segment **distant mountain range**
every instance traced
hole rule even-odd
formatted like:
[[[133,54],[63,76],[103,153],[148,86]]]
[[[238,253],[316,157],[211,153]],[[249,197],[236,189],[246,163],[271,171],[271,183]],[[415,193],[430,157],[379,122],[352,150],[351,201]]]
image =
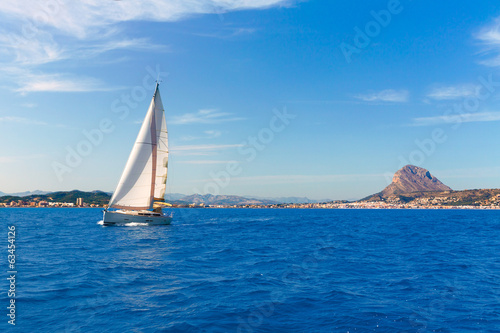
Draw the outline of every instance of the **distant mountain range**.
[[[292,204],[299,203],[312,203],[329,202],[333,200],[329,199],[325,199],[317,200],[310,199],[306,197],[257,197],[253,196],[251,197],[247,197],[249,198],[259,200],[268,200],[272,201],[276,203],[288,203]]]
[[[285,203],[307,203],[324,202],[329,200],[318,201],[312,200],[305,197],[291,197],[263,198],[247,197],[231,195],[210,195],[212,194],[203,195],[199,194],[187,195],[179,193],[171,193],[165,195],[166,202],[177,204],[188,204],[225,205],[259,205]],[[85,203],[93,203],[102,205],[108,203],[111,196],[112,192],[95,191],[87,192],[75,190],[71,191],[66,191],[52,192],[36,190],[37,191],[14,193],[9,193],[0,192],[0,202],[6,202],[22,200],[27,201],[31,201],[35,199],[47,201],[62,202],[76,202],[77,198],[82,197]]]
[[[87,192],[74,190],[72,191],[46,192],[43,194],[31,194],[26,196],[4,195],[0,195],[0,202],[7,203],[13,201],[18,201],[20,200],[28,202],[34,201],[36,202],[40,201],[55,202],[67,202],[76,203],[77,198],[82,198],[84,203],[89,204],[94,204],[103,205],[109,203],[110,196],[108,193],[101,191],[95,191]]]
[[[187,196],[187,195],[179,193],[167,193],[169,194],[165,194],[165,200],[168,201],[176,201],[181,199]],[[110,194],[112,194],[111,192]]]
[[[213,205],[250,205],[269,204],[273,204],[277,202],[268,200],[260,200],[243,197],[239,196],[227,195],[213,195],[209,194],[205,195],[195,194],[193,195],[186,196],[176,201],[184,203],[189,203]]]
[[[32,195],[37,195],[51,193],[47,191],[34,190],[36,191],[29,191],[13,193],[5,193],[0,191],[0,196],[9,196],[24,197]]]
[[[393,183],[380,192],[360,200],[361,201],[383,201],[389,203],[427,205],[460,206],[468,205],[479,206],[500,205],[500,189],[486,189],[453,191],[434,177],[425,169],[409,166],[398,171],[393,179]],[[186,206],[191,204],[220,205],[262,205],[304,203],[316,203],[305,197],[293,197],[263,198],[222,195],[202,195],[198,194],[188,195],[177,193],[166,194],[166,201],[181,206]],[[38,191],[15,193],[11,195],[0,192],[0,203],[9,203],[13,201],[37,202],[41,201],[54,202],[71,202],[76,203],[77,198],[83,198],[84,203],[89,204],[105,205],[109,202],[112,192],[95,191],[87,192],[74,190],[56,192]],[[317,201],[318,202],[332,202],[328,200]]]
[[[319,201],[320,200],[312,200],[306,197],[261,197],[249,196],[221,195],[214,195],[208,194],[204,195],[198,194],[188,195],[176,194],[172,195],[165,195],[167,201],[182,203],[196,203],[198,204],[203,203],[213,205],[257,205],[268,204],[291,203],[306,203],[327,202],[332,200],[327,199]]]

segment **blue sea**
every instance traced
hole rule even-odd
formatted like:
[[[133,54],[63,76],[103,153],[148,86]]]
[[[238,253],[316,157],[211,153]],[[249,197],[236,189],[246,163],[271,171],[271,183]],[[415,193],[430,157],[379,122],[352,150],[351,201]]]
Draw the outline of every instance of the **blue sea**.
[[[171,226],[137,226],[105,227],[97,223],[102,219],[101,209],[29,208],[0,209],[3,233],[2,240],[1,301],[0,331],[29,332],[500,332],[500,211],[458,210],[381,210],[173,209],[174,219]],[[9,289],[7,257],[8,225],[16,228],[15,326],[8,324]]]

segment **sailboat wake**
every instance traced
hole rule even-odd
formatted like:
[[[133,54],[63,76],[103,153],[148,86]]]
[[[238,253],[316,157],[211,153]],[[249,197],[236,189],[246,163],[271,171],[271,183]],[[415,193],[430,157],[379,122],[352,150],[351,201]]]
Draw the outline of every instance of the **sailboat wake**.
[[[103,220],[97,222],[98,225],[104,226],[109,227],[107,226],[124,227],[134,227],[151,226],[164,225],[166,224],[161,224],[153,225],[149,223],[133,222],[116,223],[111,225],[107,224],[105,224]]]

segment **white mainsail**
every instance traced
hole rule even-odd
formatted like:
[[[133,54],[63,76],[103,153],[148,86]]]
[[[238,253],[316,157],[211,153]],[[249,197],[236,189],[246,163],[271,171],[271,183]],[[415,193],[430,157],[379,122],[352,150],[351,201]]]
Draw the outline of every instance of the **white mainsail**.
[[[116,189],[109,203],[110,208],[134,210],[152,209],[155,200],[164,200],[167,174],[168,154],[168,137],[163,107],[157,83],[151,103]]]

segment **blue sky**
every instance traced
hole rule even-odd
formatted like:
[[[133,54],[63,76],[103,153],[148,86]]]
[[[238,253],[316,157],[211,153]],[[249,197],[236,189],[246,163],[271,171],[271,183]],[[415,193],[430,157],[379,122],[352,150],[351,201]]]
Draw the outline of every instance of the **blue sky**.
[[[494,1],[469,2],[395,1],[291,1],[271,0],[249,1],[108,1],[104,2],[55,0],[47,3],[32,1],[0,4],[0,101],[0,192],[16,192],[30,190],[114,190],[153,93],[153,82],[159,74],[163,81],[160,87],[167,118],[171,151],[167,192],[275,196],[306,196],[316,199],[356,199],[377,192],[389,183],[392,174],[407,162],[426,168],[453,189],[500,188],[500,130],[500,11]]]

